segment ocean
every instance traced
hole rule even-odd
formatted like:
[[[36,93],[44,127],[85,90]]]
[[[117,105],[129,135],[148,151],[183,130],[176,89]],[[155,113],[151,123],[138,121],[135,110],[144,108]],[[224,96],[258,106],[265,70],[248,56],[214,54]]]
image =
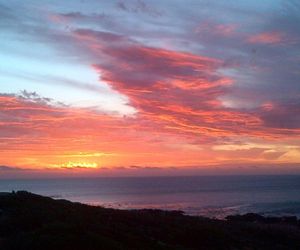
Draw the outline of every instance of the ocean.
[[[235,214],[241,214],[249,212],[259,213],[264,215],[271,216],[296,215],[300,218],[300,176],[191,176],[187,177],[121,177],[99,178],[77,178],[55,179],[32,179],[0,180],[0,191],[3,192],[15,190],[24,190],[58,199],[64,199],[89,204],[121,209],[135,209],[148,208],[170,210],[181,210],[190,215],[195,215],[206,216],[212,218],[224,218],[228,215]]]

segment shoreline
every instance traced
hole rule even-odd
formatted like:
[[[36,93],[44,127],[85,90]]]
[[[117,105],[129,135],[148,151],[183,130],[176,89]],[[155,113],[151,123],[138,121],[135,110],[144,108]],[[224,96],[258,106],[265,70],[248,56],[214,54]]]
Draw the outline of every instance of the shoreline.
[[[207,250],[220,249],[300,249],[300,220],[293,216],[283,217],[266,217],[252,213],[243,215],[229,216],[224,220],[212,219],[204,217],[184,215],[182,211],[167,211],[155,209],[122,210],[92,206],[60,199],[54,199],[23,191],[0,195],[0,248],[4,250],[16,249],[20,250],[75,249],[144,249],[203,249]]]
[[[143,178],[83,179],[74,179],[34,180],[36,181],[24,180],[4,181],[0,182],[0,191],[21,190],[27,190],[34,193],[59,199],[65,199],[77,202],[119,209],[141,209],[145,208],[169,210],[181,210],[189,215],[204,216],[212,218],[223,218],[228,215],[249,213],[249,212],[272,216],[300,215],[300,200],[299,187],[300,179],[298,176],[282,177],[266,176],[248,177],[221,177],[217,176],[209,177],[196,177],[176,178],[172,177],[150,178],[151,177]]]

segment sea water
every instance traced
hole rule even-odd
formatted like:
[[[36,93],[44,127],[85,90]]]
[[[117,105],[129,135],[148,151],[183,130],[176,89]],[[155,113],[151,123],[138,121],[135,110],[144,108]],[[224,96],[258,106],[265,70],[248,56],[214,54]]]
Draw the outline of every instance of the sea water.
[[[0,191],[24,190],[58,199],[67,199],[73,201],[89,204],[122,209],[139,209],[146,208],[170,210],[181,210],[190,215],[196,215],[219,218],[223,218],[228,215],[233,214],[252,212],[268,215],[278,216],[287,215],[295,215],[300,217],[300,176],[191,176],[187,177],[184,176],[180,177],[142,177],[86,178],[46,179],[36,179],[0,180]]]

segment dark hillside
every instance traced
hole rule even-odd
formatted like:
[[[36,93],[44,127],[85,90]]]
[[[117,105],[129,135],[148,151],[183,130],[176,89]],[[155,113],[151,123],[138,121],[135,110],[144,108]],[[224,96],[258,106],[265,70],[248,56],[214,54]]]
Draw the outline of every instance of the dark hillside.
[[[267,218],[252,214],[241,216],[230,216],[227,221],[214,220],[200,217],[193,217],[184,215],[180,212],[169,212],[158,210],[138,210],[132,211],[108,209],[99,207],[94,207],[64,200],[56,200],[22,191],[15,193],[8,193],[0,195],[0,249],[30,250],[65,249],[71,250],[78,249],[162,249],[246,249],[300,249],[300,232],[299,221],[295,218]]]

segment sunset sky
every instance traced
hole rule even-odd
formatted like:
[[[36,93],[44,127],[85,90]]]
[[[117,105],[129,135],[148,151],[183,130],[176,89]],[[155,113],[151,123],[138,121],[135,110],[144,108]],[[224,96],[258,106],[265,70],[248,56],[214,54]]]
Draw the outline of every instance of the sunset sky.
[[[71,175],[76,174],[131,175],[218,173],[300,173],[300,2],[289,0],[238,1],[228,0],[132,0],[126,1],[110,0],[80,0],[74,1],[48,0],[0,1],[0,176],[33,176],[41,174]]]

